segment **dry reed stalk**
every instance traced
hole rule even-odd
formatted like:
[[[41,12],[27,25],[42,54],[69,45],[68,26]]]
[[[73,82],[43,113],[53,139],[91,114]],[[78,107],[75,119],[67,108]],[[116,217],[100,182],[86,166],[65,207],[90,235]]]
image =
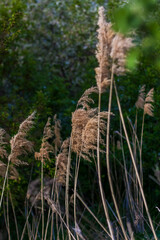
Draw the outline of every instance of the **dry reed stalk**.
[[[144,119],[145,115],[143,110],[143,117],[142,124],[141,137],[139,153],[140,153],[140,177],[142,185],[143,188],[143,173],[142,156],[142,143],[144,127]],[[145,86],[144,84],[140,90],[137,102],[136,101],[136,105],[135,103],[137,109],[139,108],[144,109],[145,101]],[[142,212],[143,215],[143,202],[142,197],[140,191],[139,194],[139,200],[138,204]],[[142,218],[141,222],[142,232],[144,232],[144,223]],[[136,109],[136,111],[136,128],[137,126],[137,120],[138,114]],[[137,184],[137,177],[136,179],[136,186]],[[136,142],[135,143],[136,145]]]
[[[41,216],[42,215],[40,215],[36,229],[35,236],[34,235],[34,240],[36,240],[37,239],[39,224],[40,226]]]
[[[109,151],[109,145],[110,125],[110,118],[111,112],[112,96],[113,88],[114,74],[114,70],[116,70],[112,67],[111,81],[110,88],[109,98],[108,109],[108,116],[107,127],[106,144],[106,157],[107,171],[109,183],[112,197],[115,207],[119,221],[119,223],[121,227],[125,240],[128,240],[128,237],[126,232],[122,221],[121,218],[117,203],[114,191],[111,177],[110,168]]]
[[[101,178],[100,156],[100,121],[101,101],[101,92],[105,91],[105,87],[104,90],[102,84],[106,82],[110,81],[110,72],[108,68],[110,67],[109,60],[109,54],[108,50],[110,50],[110,45],[114,36],[114,35],[111,29],[111,25],[107,25],[106,20],[105,22],[104,8],[100,6],[99,10],[99,14],[98,25],[99,26],[98,33],[98,37],[97,52],[96,56],[99,64],[99,67],[95,69],[96,71],[96,77],[97,85],[99,90],[98,109],[98,116],[97,137],[97,163],[98,179],[101,197],[105,215],[106,219],[108,225],[111,238],[113,240],[115,239],[114,234],[111,223],[107,206]],[[110,33],[107,36],[106,33]],[[107,86],[109,85],[107,84],[104,85]],[[108,44],[105,43],[108,42]],[[108,31],[105,30],[107,29]]]
[[[136,105],[135,103],[137,109],[140,108],[144,110],[143,112],[142,127],[141,132],[140,149],[140,177],[142,185],[143,188],[143,173],[142,156],[142,151],[143,139],[144,127],[144,123],[145,115],[148,114],[149,116],[153,116],[153,107],[152,103],[154,102],[153,97],[154,89],[151,89],[148,93],[146,97],[145,96],[145,85],[143,85],[139,92],[138,101],[137,99]],[[141,208],[142,213],[143,215],[143,203],[142,198],[143,197],[139,196],[139,204]],[[142,224],[142,229],[144,229],[143,222]],[[136,112],[136,116],[137,118],[137,114]]]
[[[82,157],[86,160],[90,161],[89,157],[87,155],[87,151],[84,150],[84,141],[83,137],[85,130],[86,125],[90,122],[90,121],[97,113],[97,109],[91,108],[90,109],[90,104],[94,104],[94,100],[89,96],[93,93],[98,93],[98,91],[97,87],[92,87],[88,89],[87,89],[79,100],[77,104],[77,108],[81,106],[83,107],[78,109],[72,114],[72,149],[76,154],[76,165],[75,169],[74,188],[74,211],[75,229],[77,224],[76,217],[76,192],[78,176],[80,161],[81,157]],[[77,239],[79,239],[79,236],[76,232]]]
[[[120,34],[118,33],[114,33],[111,29],[111,24],[109,28],[105,27],[109,25],[105,22],[104,9],[102,6],[99,10],[99,18],[98,25],[99,23],[98,37],[99,41],[97,58],[99,63],[99,68],[97,77],[98,79],[97,84],[99,88],[99,102],[101,101],[101,97],[100,96],[101,92],[100,83],[102,82],[104,73],[110,76],[110,91],[109,95],[108,114],[107,128],[106,145],[106,158],[108,178],[112,196],[116,210],[119,220],[120,225],[122,229],[125,239],[127,240],[128,238],[123,225],[118,208],[114,192],[111,178],[110,174],[109,153],[109,142],[110,124],[111,106],[112,100],[113,84],[114,78],[114,74],[120,75],[124,74],[126,70],[125,67],[126,57],[126,53],[131,46],[133,46],[131,38],[126,38]],[[98,134],[97,149],[99,151],[99,139],[100,131],[98,130]],[[98,129],[99,129],[100,125],[100,117],[99,115],[98,122]],[[98,151],[97,157],[99,163],[99,152]],[[100,102],[99,104],[99,113],[100,111]],[[105,66],[105,70],[104,71],[103,66]]]
[[[80,162],[80,155],[76,154],[76,164],[75,169],[74,184],[74,218],[75,228],[76,230],[77,220],[76,205],[77,202],[76,201],[77,185],[78,177]],[[77,239],[78,240],[79,240],[79,236],[77,232],[75,231]]]
[[[71,151],[72,143],[71,141],[72,137],[72,133],[71,136],[69,146],[68,156],[67,163],[66,178],[66,182],[65,197],[65,204],[66,220],[66,228],[67,226],[69,240],[71,240],[71,234],[69,230],[69,179],[70,175],[71,159]]]
[[[39,153],[35,152],[35,159],[41,161],[41,193],[42,211],[42,240],[44,236],[44,198],[43,194],[44,189],[43,176],[43,167],[45,163],[46,160],[49,160],[50,162],[50,153],[54,153],[52,152],[54,151],[53,146],[47,141],[53,137],[53,132],[51,126],[51,122],[50,124],[51,119],[49,117],[48,120],[44,128],[43,136],[42,141],[41,147]]]
[[[141,182],[139,174],[137,168],[133,154],[131,146],[128,135],[125,124],[123,115],[120,102],[116,86],[115,82],[114,81],[114,85],[117,101],[118,106],[121,119],[124,131],[128,146],[131,157],[132,162],[133,164],[137,179],[138,183],[141,193],[144,204],[146,211],[148,217],[152,232],[153,232],[153,237],[154,235],[155,240],[158,240],[154,227],[152,221],[149,211],[147,203],[145,197]]]
[[[87,124],[94,115],[96,114],[97,110],[97,109],[90,108],[90,104],[94,104],[94,100],[89,96],[93,93],[98,93],[98,91],[97,87],[91,87],[84,92],[82,96],[79,100],[77,104],[77,108],[80,106],[82,106],[82,108],[78,109],[73,113],[72,118],[72,149],[75,153],[76,151],[76,165],[75,169],[74,188],[74,212],[75,230],[76,228],[77,221],[76,218],[76,196],[78,175],[80,163],[81,156],[82,157],[86,160],[90,160],[86,154],[82,153],[83,143],[83,133]],[[79,240],[79,236],[77,232],[76,231],[77,240]]]
[[[51,208],[53,212],[57,212],[61,220],[69,232],[71,237],[75,240],[76,240],[74,236],[70,230],[65,222],[62,217],[61,214],[57,208],[57,207],[54,202],[54,201],[49,198],[50,197],[45,197],[45,198],[48,203],[48,204]]]
[[[141,132],[141,139],[139,148],[140,158],[140,177],[142,185],[143,187],[143,174],[142,157],[142,141],[143,137],[144,123],[144,119],[145,115],[143,111],[142,129]],[[145,85],[143,85],[140,90],[139,93],[139,94],[136,104],[135,104],[137,109],[139,109],[139,108],[144,110],[145,100]],[[140,192],[139,195],[139,204],[138,202],[140,209],[141,207],[142,215],[143,213],[143,202]],[[135,128],[138,128],[137,127],[137,118],[138,114],[136,109],[136,117]],[[142,231],[144,231],[144,225],[142,221]],[[135,149],[136,147],[136,138],[135,140]],[[135,131],[135,135],[136,137],[136,133]],[[135,183],[137,186],[137,182]],[[136,160],[136,155],[135,158]],[[138,129],[136,129],[134,129],[136,130]],[[137,181],[137,177],[136,180]]]
[[[70,148],[71,142],[70,137],[63,142],[63,143],[61,147],[61,151],[56,158],[56,165],[55,178],[57,183],[62,185],[66,185],[65,203],[66,209],[66,213],[67,229],[70,229],[69,228],[69,214],[68,197],[69,182],[70,170],[70,166],[71,158],[70,153],[71,155]],[[71,239],[71,235],[69,230],[68,230],[68,235],[70,240]]]
[[[153,111],[154,107],[153,109],[153,104],[152,104],[154,101],[153,97],[154,93],[154,89],[152,88],[148,93],[146,96],[144,103],[144,108],[142,124],[141,136],[140,147],[140,175],[142,186],[143,188],[143,173],[142,156],[142,151],[143,141],[144,125],[145,115],[148,114],[148,115],[153,117],[154,116]],[[140,199],[140,204],[142,213],[143,215],[143,201],[141,201],[141,196]],[[144,228],[143,224],[142,227],[143,228]]]
[[[109,146],[110,124],[111,107],[112,103],[113,84],[114,80],[114,74],[119,76],[120,75],[124,75],[126,71],[125,65],[126,61],[126,54],[131,47],[133,47],[132,39],[124,37],[121,33],[116,33],[111,43],[111,49],[110,56],[112,60],[111,63],[111,80],[109,96],[108,111],[107,131],[106,140],[106,158],[107,170],[109,182],[110,187],[113,200],[118,217],[121,228],[125,239],[127,240],[128,238],[127,234],[124,228],[123,222],[122,222],[121,218],[116,199],[114,192],[111,176],[110,170],[109,151]]]
[[[7,231],[8,235],[9,236],[10,236],[10,230],[8,226],[7,218],[6,213],[5,203],[3,200],[3,211],[4,219]],[[8,238],[9,238],[10,237],[8,237]],[[7,238],[6,237],[6,239],[7,239]]]
[[[55,113],[53,120],[54,118],[53,134],[54,132],[54,142],[53,140],[54,146],[54,154],[57,159],[57,151],[58,153],[60,146],[61,148],[61,137],[60,132],[61,128],[61,124],[60,120],[57,119],[57,115]],[[49,208],[47,220],[45,232],[44,240],[46,240],[47,236],[48,229],[49,223],[49,221],[51,209]],[[52,212],[51,219],[51,233],[50,238],[52,238],[53,230],[52,232],[53,226],[53,214]],[[55,181],[53,181],[51,193],[51,200],[53,195],[55,185],[57,186]],[[55,177],[56,175],[57,169],[57,165],[55,171]]]
[[[111,235],[110,234],[103,225],[98,219],[95,215],[89,208],[82,198],[80,196],[78,193],[76,193],[77,197],[81,202],[87,210],[92,216],[99,225],[111,239]]]
[[[7,216],[6,216],[8,228],[8,240],[11,240],[10,227],[9,214],[9,206],[8,193],[8,189],[7,192],[6,200],[7,204],[6,203],[7,210]],[[8,176],[7,178],[7,189],[8,187]]]
[[[31,213],[32,211],[32,209],[34,205],[37,201],[37,199],[40,199],[41,193],[42,192],[38,192],[35,197],[33,201],[29,211],[26,218],[26,221],[24,225],[20,240],[23,240],[26,228],[27,224],[28,226],[28,221]]]

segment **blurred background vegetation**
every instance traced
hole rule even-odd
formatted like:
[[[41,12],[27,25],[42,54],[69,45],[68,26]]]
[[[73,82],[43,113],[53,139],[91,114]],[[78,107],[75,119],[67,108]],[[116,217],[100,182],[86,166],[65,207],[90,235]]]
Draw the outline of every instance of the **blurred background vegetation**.
[[[0,112],[0,126],[3,128],[11,135],[15,134],[20,123],[35,109],[38,115],[36,130],[33,140],[36,141],[38,135],[41,139],[43,129],[48,117],[57,114],[62,124],[62,138],[69,136],[71,128],[71,113],[75,110],[77,101],[86,88],[96,85],[94,68],[98,65],[95,56],[96,45],[98,9],[102,4],[106,10],[107,20],[112,22],[115,30],[127,34],[131,33],[134,37],[136,46],[129,54],[127,64],[130,70],[130,72],[117,80],[120,96],[124,114],[129,117],[134,123],[135,113],[135,105],[140,87],[145,83],[147,92],[153,87],[155,90],[155,105],[154,118],[146,117],[144,133],[143,158],[145,179],[144,188],[150,203],[153,212],[160,196],[160,190],[150,178],[149,180],[149,174],[153,175],[152,167],[159,162],[160,154],[160,72],[160,0],[88,0],[57,0],[53,1],[49,0],[6,0],[0,2]],[[111,127],[113,135],[119,127],[119,120],[115,117]],[[103,108],[106,108],[108,103],[108,93],[105,94]],[[113,103],[113,111],[116,116],[117,108]],[[90,185],[90,181],[85,186],[87,191]],[[140,120],[142,117],[141,111],[138,116]],[[80,171],[85,172],[85,163],[84,168]],[[86,177],[80,181],[87,181]]]

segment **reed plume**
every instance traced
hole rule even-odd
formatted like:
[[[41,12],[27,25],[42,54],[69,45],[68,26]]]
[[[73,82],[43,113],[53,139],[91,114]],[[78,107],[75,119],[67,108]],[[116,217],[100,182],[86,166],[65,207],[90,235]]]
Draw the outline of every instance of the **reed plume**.
[[[51,119],[49,117],[48,120],[44,128],[42,141],[40,150],[39,152],[35,152],[35,159],[38,160],[43,161],[45,164],[45,160],[49,160],[50,162],[50,158],[49,154],[54,152],[54,150],[53,146],[47,141],[53,137],[53,132],[51,126],[51,122],[50,124]]]
[[[139,109],[137,108],[144,109],[145,99],[145,85],[143,85],[140,90],[139,93],[138,99],[137,100],[135,104],[136,108]]]
[[[11,165],[9,168],[9,177],[8,175],[9,179],[17,180],[19,176],[18,172],[15,167]],[[0,176],[4,178],[6,173],[7,167],[7,165],[1,161],[0,162]]]
[[[97,30],[98,32],[98,41],[96,55],[99,65],[100,66],[95,69],[96,73],[96,80],[98,88],[100,92],[104,92],[109,85],[110,85],[111,79],[112,71],[117,75],[124,75],[126,71],[125,64],[126,66],[126,55],[129,49],[134,46],[133,41],[132,43],[132,38],[128,38],[119,33],[115,33],[112,29],[112,24],[105,21],[104,7],[100,7],[99,10],[99,18],[98,23],[99,29]]]
[[[105,91],[108,86],[110,85],[111,73],[111,56],[110,58],[111,47],[112,41],[115,35],[115,34],[111,27],[112,27],[112,24],[111,23],[107,23],[105,19],[104,9],[105,8],[101,7],[99,9],[99,18],[98,23],[99,29],[97,30],[98,34],[98,41],[96,55],[97,60],[98,60],[99,65],[100,66],[95,69],[96,73],[96,80],[99,91],[101,92]]]
[[[127,52],[128,52],[130,48],[134,46],[132,38],[128,38],[119,33],[116,33],[111,44],[112,47],[110,55],[113,61],[113,70],[114,74],[118,75],[124,75],[126,73],[126,69],[125,64],[126,66],[126,60]]]
[[[94,150],[98,149],[97,148],[97,140],[98,122],[98,115],[92,117],[87,123],[83,131],[82,136],[83,148],[82,153],[84,153],[91,157],[93,154]],[[100,135],[99,142],[100,140],[100,145],[104,146],[105,144],[103,136],[105,135],[106,125],[106,121],[108,117],[108,112],[100,112]],[[85,155],[82,156],[85,158]],[[100,151],[102,151],[101,148]],[[88,158],[87,159],[88,161]]]
[[[17,134],[13,137],[12,138],[10,142],[11,146],[11,152],[9,156],[9,161],[10,161],[15,165],[19,166],[20,165],[28,165],[28,163],[20,160],[19,157],[22,155],[27,155],[28,151],[29,153],[33,152],[33,143],[30,141],[26,139],[27,135],[29,131],[33,126],[35,117],[35,112],[33,112],[25,121],[20,124],[19,129]]]
[[[2,203],[6,182],[8,175],[9,168],[10,162],[15,165],[19,166],[20,165],[27,165],[29,164],[25,162],[20,160],[19,157],[22,155],[27,155],[28,152],[32,152],[33,150],[33,143],[30,141],[26,139],[28,132],[32,127],[34,123],[35,113],[34,111],[27,119],[20,124],[18,132],[10,141],[11,148],[11,152],[8,158],[8,162],[6,170],[3,184],[1,197],[0,202],[0,209]],[[11,167],[11,171],[13,172],[13,170],[15,175],[16,173],[13,169],[13,167]]]
[[[61,147],[61,153],[59,153],[56,159],[56,167],[57,169],[55,178],[56,178],[57,183],[64,185],[65,185],[66,181],[67,164],[68,162],[68,150],[70,142],[70,138],[67,138],[63,143]]]
[[[87,110],[83,109],[77,109],[72,115],[72,149],[75,153],[80,154],[82,147],[82,133],[88,121],[94,116],[97,111],[97,109],[91,109]]]
[[[1,128],[0,131],[0,157],[3,158],[7,158],[8,156],[8,154],[5,148],[6,145],[8,144],[5,140],[5,134],[6,134],[5,130]]]
[[[101,106],[101,92],[104,92],[101,88],[101,84],[103,83],[103,77],[105,73],[105,79],[110,81],[110,87],[108,107],[108,113],[106,141],[106,159],[108,178],[112,196],[118,217],[120,225],[122,229],[125,240],[127,240],[127,235],[123,225],[116,200],[113,187],[110,171],[109,148],[110,125],[111,107],[112,103],[113,83],[115,86],[114,74],[119,75],[123,75],[125,72],[126,54],[130,47],[133,46],[131,38],[125,38],[122,34],[114,32],[111,28],[111,24],[105,22],[104,9],[102,6],[99,10],[99,19],[98,23],[99,27],[98,32],[98,38],[99,42],[97,46],[97,50],[98,54],[96,56],[100,67],[96,71],[96,77],[97,85],[99,89],[99,97],[98,112],[97,135],[97,162],[99,182],[100,190],[104,209],[110,232],[112,239],[115,239],[113,231],[110,222],[106,203],[101,181],[100,157],[100,150],[99,150],[101,142],[100,131],[101,120],[100,116]],[[109,26],[109,29],[105,28],[105,26]],[[104,65],[104,70],[103,68]]]
[[[144,110],[144,114],[148,114],[148,115],[153,117],[154,116],[153,112],[154,108],[152,104],[154,101],[153,97],[154,93],[154,89],[152,88],[148,93],[145,99]]]
[[[44,232],[44,165],[46,160],[50,161],[50,153],[53,153],[54,149],[53,146],[47,141],[53,137],[53,132],[51,127],[50,118],[48,118],[47,122],[44,128],[42,141],[40,150],[39,152],[35,152],[35,159],[41,161],[41,194],[42,212],[42,238],[43,240]]]
[[[98,93],[98,91],[97,87],[91,87],[84,92],[82,96],[79,100],[77,104],[77,107],[82,106],[82,108],[80,108],[76,109],[74,113],[72,113],[72,128],[71,139],[72,151],[78,154],[80,154],[82,147],[82,133],[87,123],[97,112],[97,108],[91,108],[89,104],[94,104],[94,100],[88,95],[91,95],[93,93]]]
[[[94,100],[90,97],[88,96],[93,93],[98,93],[98,91],[97,87],[92,87],[88,89],[83,93],[83,94],[79,100],[77,104],[77,107],[82,106],[84,110],[85,109],[88,110],[90,109],[90,105],[88,104],[94,104]]]

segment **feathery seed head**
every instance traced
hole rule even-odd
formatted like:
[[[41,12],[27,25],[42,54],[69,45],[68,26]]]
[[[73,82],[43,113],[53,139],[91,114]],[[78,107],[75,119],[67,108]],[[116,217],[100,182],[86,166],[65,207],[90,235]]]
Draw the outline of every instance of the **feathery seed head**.
[[[94,100],[90,97],[88,96],[93,93],[98,93],[98,91],[97,87],[92,87],[88,89],[83,93],[83,94],[79,100],[77,104],[77,108],[78,107],[81,105],[83,108],[84,109],[89,110],[90,108],[89,104],[94,104]]]
[[[96,57],[98,61],[99,65],[99,67],[95,69],[96,73],[96,79],[98,88],[100,92],[104,92],[109,85],[111,76],[110,65],[111,57],[110,59],[111,43],[113,38],[115,34],[113,30],[111,28],[111,23],[107,23],[105,19],[104,10],[103,6],[102,8],[101,6],[99,9],[99,18],[98,23],[99,29],[97,30],[98,34],[98,42],[97,46]],[[102,85],[104,79],[108,81],[108,83]]]
[[[88,112],[86,110],[82,109],[77,109],[72,115],[72,135],[71,133],[72,139],[72,149],[74,152],[79,154],[81,152],[82,142],[82,132],[89,119]]]
[[[19,175],[18,172],[14,166],[10,165],[9,168],[9,179],[13,179],[14,180],[18,179]],[[6,164],[1,161],[0,162],[0,176],[4,178],[6,173],[7,168]]]
[[[27,165],[29,164],[23,161],[19,160],[19,156],[23,155],[27,155],[29,151],[30,152],[33,152],[33,143],[30,141],[26,139],[26,137],[30,129],[33,127],[35,115],[35,112],[33,112],[25,121],[21,123],[17,134],[13,137],[12,138],[10,141],[11,148],[11,152],[9,156],[9,161],[10,161],[14,164],[18,166],[21,165]]]
[[[0,157],[3,158],[7,158],[8,156],[8,154],[5,148],[5,145],[8,143],[5,141],[5,137],[4,137],[6,133],[4,129],[1,128],[0,131]]]
[[[79,154],[81,152],[82,148],[82,133],[87,123],[90,119],[91,118],[97,113],[97,108],[95,108],[87,111],[83,109],[77,109],[72,115],[72,135],[71,133],[72,139],[72,149],[75,153]]]
[[[56,174],[56,181],[60,184],[65,185],[66,177],[67,168],[68,158],[68,150],[70,142],[70,138],[67,138],[63,143],[61,147],[61,153],[59,153],[56,159],[56,165],[57,169]]]
[[[97,149],[97,140],[98,122],[98,116],[96,115],[88,121],[83,131],[82,135],[83,149],[83,153],[91,157],[93,154],[90,153],[92,152]],[[106,125],[106,121],[108,117],[108,112],[100,112],[100,144],[103,145],[104,145],[104,141],[103,136],[105,135]],[[85,155],[83,155],[83,158],[85,158]],[[100,151],[102,151],[101,149]],[[87,159],[88,161],[88,158]]]
[[[112,44],[111,43],[112,49],[110,55],[113,60],[114,64],[113,69],[115,74],[119,76],[120,75],[124,75],[126,71],[125,65],[126,63],[126,55],[130,48],[134,46],[133,41],[132,43],[132,38],[127,38],[122,35],[123,34],[117,33],[113,39]]]
[[[50,124],[51,119],[49,117],[48,120],[44,128],[43,136],[41,145],[40,152],[35,152],[35,159],[45,162],[43,161],[47,160],[51,161],[50,160],[49,154],[52,153],[53,153],[54,150],[52,145],[48,142],[49,139],[53,137],[53,132],[51,128],[51,122]]]
[[[139,108],[144,109],[145,99],[145,85],[143,85],[140,90],[139,93],[139,94],[138,98],[135,104],[137,109]]]
[[[154,116],[153,112],[154,108],[152,104],[154,101],[153,97],[154,93],[154,89],[152,88],[148,93],[145,99],[144,110],[144,114],[148,114],[148,115],[153,117]]]

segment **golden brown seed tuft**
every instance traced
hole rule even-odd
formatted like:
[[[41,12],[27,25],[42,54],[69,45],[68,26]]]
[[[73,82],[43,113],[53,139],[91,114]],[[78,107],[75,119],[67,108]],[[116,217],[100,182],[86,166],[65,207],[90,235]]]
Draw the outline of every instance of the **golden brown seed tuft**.
[[[51,122],[50,124],[51,119],[49,117],[48,120],[44,128],[43,136],[40,150],[39,152],[35,152],[35,159],[38,160],[43,161],[45,164],[45,160],[49,160],[50,162],[50,158],[49,154],[54,152],[53,146],[48,142],[49,139],[53,137],[53,132],[51,128]]]
[[[136,103],[135,103],[137,110],[139,108],[144,109],[145,99],[145,85],[143,85],[140,90],[139,93],[139,95]]]
[[[61,153],[59,153],[56,159],[56,168],[57,166],[56,177],[55,175],[57,183],[64,185],[65,185],[66,179],[66,175],[68,159],[68,150],[70,142],[70,138],[67,138],[63,143],[61,149]]]
[[[144,114],[148,114],[148,115],[153,117],[154,116],[153,112],[154,108],[152,104],[154,101],[153,97],[154,91],[153,87],[148,93],[145,99],[144,110]]]
[[[126,66],[126,55],[130,48],[134,46],[133,41],[132,43],[132,38],[127,38],[122,35],[123,34],[117,33],[113,39],[112,44],[112,49],[110,55],[113,60],[114,63],[113,68],[114,74],[118,75],[124,75],[126,71],[125,64]]]
[[[96,115],[88,121],[83,131],[82,135],[83,149],[82,154],[86,154],[88,156],[86,159],[87,161],[89,156],[90,157],[94,156],[93,155],[93,151],[97,149],[97,140],[98,122],[98,116]],[[99,142],[100,140],[100,145],[102,145],[103,147],[104,143],[105,145],[103,136],[105,135],[106,127],[106,121],[108,117],[108,112],[101,112],[100,115],[100,137]],[[82,156],[85,158],[85,155]],[[100,150],[101,152],[103,151],[101,150]]]
[[[99,9],[99,18],[98,23],[99,29],[97,30],[98,34],[98,41],[96,55],[97,60],[98,60],[99,65],[100,66],[95,69],[96,73],[96,80],[98,88],[100,92],[104,92],[109,85],[110,80],[111,76],[111,57],[110,59],[111,44],[115,34],[111,27],[112,27],[111,23],[107,23],[105,19],[104,9],[105,8],[101,7]],[[104,80],[105,80],[106,83],[106,80],[109,81],[107,84],[103,84]]]
[[[30,152],[33,152],[33,143],[30,141],[26,139],[28,132],[32,127],[34,123],[35,113],[34,111],[25,121],[21,123],[17,134],[10,140],[11,148],[11,152],[9,156],[9,161],[10,161],[14,164],[18,166],[21,165],[28,165],[28,163],[20,160],[19,157],[19,156],[23,155],[27,155],[29,151]]]
[[[8,156],[6,149],[5,150],[5,145],[7,145],[7,142],[5,140],[5,135],[6,133],[4,129],[0,129],[0,157],[3,158],[7,158]]]
[[[9,179],[14,179],[14,180],[18,179],[19,175],[18,172],[15,167],[11,165],[10,167],[9,165]],[[6,164],[1,161],[0,162],[0,176],[4,178],[6,173],[7,168]]]

